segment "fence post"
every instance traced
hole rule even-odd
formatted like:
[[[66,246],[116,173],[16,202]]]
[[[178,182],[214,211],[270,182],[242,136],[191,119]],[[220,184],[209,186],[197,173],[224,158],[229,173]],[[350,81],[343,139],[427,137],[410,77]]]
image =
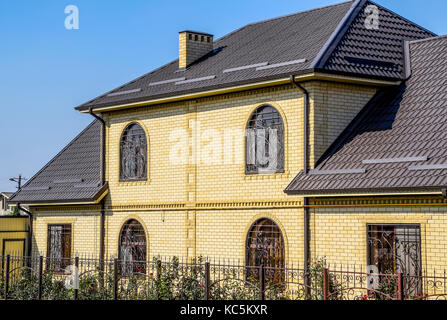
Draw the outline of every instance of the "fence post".
[[[265,273],[264,266],[262,263],[259,267],[259,299],[261,300],[265,300]]]
[[[159,300],[160,300],[160,294],[159,290],[160,288],[159,283],[160,285],[161,271],[161,261],[157,259],[156,264],[156,274],[157,272],[156,279],[156,299]]]
[[[42,299],[42,284],[43,266],[43,256],[39,256],[39,261],[38,278],[38,295],[37,299],[40,300]]]
[[[209,300],[210,298],[210,264],[209,262],[205,262],[205,300]]]
[[[397,299],[400,300],[404,300],[404,287],[403,289],[404,281],[403,274],[404,273],[400,272],[396,275],[398,275],[398,286]]]
[[[329,271],[327,268],[323,268],[323,276],[322,274],[323,280],[323,300],[328,300],[329,294]]]
[[[8,298],[9,285],[10,269],[10,255],[8,254],[6,258],[5,282],[4,293],[5,300],[9,299]]]
[[[113,299],[116,300],[118,299],[118,259],[115,258],[114,261],[114,278],[113,295]]]
[[[78,300],[78,296],[79,274],[79,258],[77,255],[75,258],[75,266],[76,270],[75,271],[76,273],[76,277],[75,282],[76,280],[75,286],[76,284],[74,291],[74,300]]]

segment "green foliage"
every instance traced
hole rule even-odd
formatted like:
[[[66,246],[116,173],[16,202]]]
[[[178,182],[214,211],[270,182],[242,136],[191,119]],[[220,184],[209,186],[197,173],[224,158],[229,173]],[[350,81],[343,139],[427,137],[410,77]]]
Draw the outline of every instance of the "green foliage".
[[[81,300],[109,300],[113,299],[113,289],[114,277],[112,269],[108,272],[104,272],[98,269],[80,275],[79,279],[79,283],[78,298]]]
[[[210,294],[213,300],[254,300],[258,299],[259,295],[259,289],[256,282],[253,283],[248,281],[247,282],[237,279],[231,279],[226,279],[216,284],[211,288],[211,292]]]
[[[317,258],[309,267],[309,276],[312,290],[310,295],[305,295],[305,298],[309,300],[323,300],[323,270],[327,264],[325,258]],[[339,300],[343,299],[343,295],[342,286],[334,277],[329,277],[328,285],[328,289],[330,296],[330,300]]]
[[[16,205],[12,211],[11,211],[9,215],[15,217],[21,216],[20,215],[20,214],[17,206]]]

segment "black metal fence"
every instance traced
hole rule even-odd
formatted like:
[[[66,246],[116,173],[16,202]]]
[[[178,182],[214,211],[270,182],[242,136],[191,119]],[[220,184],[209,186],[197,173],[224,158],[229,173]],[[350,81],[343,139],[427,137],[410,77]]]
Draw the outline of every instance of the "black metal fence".
[[[177,258],[163,259],[156,257],[149,261],[133,262],[115,259],[100,260],[92,258],[54,259],[43,257],[1,256],[0,299],[23,300],[184,300],[287,300],[291,299],[332,300],[392,300],[415,299],[447,299],[447,276],[445,271],[422,276],[413,276],[401,274],[376,274],[338,267],[332,267],[319,263],[313,264],[306,270],[298,267],[274,268],[259,266],[246,266],[228,261],[222,262],[199,258],[195,260],[182,261]]]

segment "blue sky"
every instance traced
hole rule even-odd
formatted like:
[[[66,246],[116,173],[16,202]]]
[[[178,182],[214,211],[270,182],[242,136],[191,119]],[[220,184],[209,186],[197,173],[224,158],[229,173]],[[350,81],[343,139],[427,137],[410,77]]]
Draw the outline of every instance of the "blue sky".
[[[12,1],[0,0],[0,191],[14,191],[16,186],[7,179],[20,173],[29,178],[34,174],[56,154],[92,120],[90,116],[75,111],[74,107],[177,58],[178,44],[178,30],[191,29],[211,33],[218,38],[248,23],[340,2],[327,0],[228,0],[224,1],[196,0],[185,1],[175,0],[166,1],[138,0],[119,1],[93,0],[16,0]],[[447,0],[377,0],[378,3],[438,34],[447,34]],[[79,8],[80,30],[65,30],[64,23],[66,16],[63,9],[71,3]]]

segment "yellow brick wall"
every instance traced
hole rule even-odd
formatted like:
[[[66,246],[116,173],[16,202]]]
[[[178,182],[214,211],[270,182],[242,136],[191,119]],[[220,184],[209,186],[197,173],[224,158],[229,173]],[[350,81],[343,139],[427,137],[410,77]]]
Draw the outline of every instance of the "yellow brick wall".
[[[118,257],[118,252],[119,234],[124,223],[130,219],[135,219],[140,222],[145,230],[147,245],[147,256],[173,256],[186,257],[186,234],[185,230],[186,218],[186,213],[181,211],[119,211],[107,214],[106,223],[106,250],[105,255],[111,257]]]
[[[47,232],[49,224],[71,224],[72,230],[72,257],[83,254],[95,257],[99,257],[99,241],[100,219],[99,206],[78,206],[76,207],[45,207],[37,209],[33,208],[33,255],[47,255]]]
[[[367,224],[415,224],[420,225],[421,235],[421,253],[423,269],[429,271],[436,269],[444,270],[447,266],[447,237],[446,233],[447,227],[447,206],[399,206],[392,205],[385,207],[359,207],[321,208],[312,208],[310,225],[311,233],[311,254],[313,259],[325,257],[329,263],[334,263],[350,265],[367,266]]]
[[[258,209],[242,210],[212,210],[200,212],[197,216],[197,255],[233,260],[239,260],[241,264],[245,262],[246,237],[248,232],[255,221],[261,218],[268,218],[274,221],[280,228],[284,239],[286,264],[303,265],[303,208],[289,209],[266,209],[262,210]]]
[[[258,218],[269,217],[281,226],[286,244],[286,259],[291,262],[302,263],[303,249],[303,210],[300,197],[289,197],[282,191],[302,168],[303,95],[290,85],[280,86],[163,105],[137,108],[103,114],[107,124],[106,178],[109,183],[110,192],[106,198],[106,256],[114,256],[118,254],[119,233],[124,222],[130,219],[137,219],[145,227],[148,243],[148,255],[179,256],[192,256],[199,255],[245,260],[245,237],[251,224]],[[201,132],[213,129],[219,132],[230,129],[243,131],[252,112],[263,104],[271,104],[281,113],[285,128],[285,173],[269,175],[246,175],[244,162],[232,164],[196,164],[171,165],[169,155],[173,143],[168,139],[173,129],[185,129],[190,135],[195,130],[190,123],[200,123]],[[314,157],[337,136],[372,96],[374,89],[353,85],[342,85],[314,82],[304,84],[311,94],[311,109],[318,113],[325,113],[321,117],[311,116],[311,130],[316,130],[316,134],[311,135],[311,152]],[[73,253],[88,253],[99,255],[99,208],[74,208],[39,208],[34,221],[35,237],[35,251],[46,254],[46,231],[48,223],[73,223]],[[146,131],[148,143],[148,180],[141,182],[119,182],[119,143],[122,132],[131,122],[138,122]],[[245,149],[243,141],[233,151],[244,160]],[[319,121],[318,125],[313,126],[312,121]],[[315,144],[317,151],[312,151]]]

